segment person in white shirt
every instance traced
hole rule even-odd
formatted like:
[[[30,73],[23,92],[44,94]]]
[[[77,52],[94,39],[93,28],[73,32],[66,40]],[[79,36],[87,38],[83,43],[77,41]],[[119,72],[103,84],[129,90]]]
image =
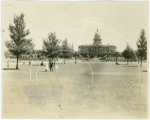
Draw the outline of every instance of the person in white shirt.
[[[46,62],[46,66],[45,70],[47,73],[49,66],[47,60]]]
[[[55,64],[55,68],[57,71],[58,67],[58,61],[56,61]]]

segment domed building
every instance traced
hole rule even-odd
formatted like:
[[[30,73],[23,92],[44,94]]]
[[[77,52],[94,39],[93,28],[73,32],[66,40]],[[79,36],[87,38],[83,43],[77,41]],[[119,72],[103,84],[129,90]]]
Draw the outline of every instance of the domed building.
[[[95,34],[93,41],[93,45],[102,45],[101,39],[102,40],[99,34],[98,33],[98,29],[97,32]]]
[[[82,45],[78,46],[78,51],[82,53],[83,52],[88,52],[88,54],[97,57],[95,56],[99,56],[104,57],[102,56],[114,57],[115,55],[116,50],[116,46],[108,44],[106,45],[102,45],[102,40],[99,33],[98,34],[98,29],[94,36],[93,43],[93,44],[86,45]]]

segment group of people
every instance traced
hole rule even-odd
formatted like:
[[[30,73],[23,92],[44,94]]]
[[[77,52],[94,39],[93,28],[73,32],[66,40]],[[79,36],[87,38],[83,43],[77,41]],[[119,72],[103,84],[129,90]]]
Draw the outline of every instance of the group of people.
[[[46,61],[46,68],[45,69],[47,73],[48,69],[51,69],[49,70],[53,72],[53,70],[58,69],[58,66],[56,58],[55,60],[50,59],[47,63]]]

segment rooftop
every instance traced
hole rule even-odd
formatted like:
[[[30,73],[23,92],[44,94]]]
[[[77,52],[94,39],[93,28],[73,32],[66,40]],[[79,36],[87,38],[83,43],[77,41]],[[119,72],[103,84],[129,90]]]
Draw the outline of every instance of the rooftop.
[[[82,46],[116,46],[114,45],[98,45],[89,44],[85,45],[79,45]]]

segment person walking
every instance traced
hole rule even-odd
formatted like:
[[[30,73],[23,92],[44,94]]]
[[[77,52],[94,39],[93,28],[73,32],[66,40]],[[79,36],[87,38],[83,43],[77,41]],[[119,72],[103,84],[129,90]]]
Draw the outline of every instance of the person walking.
[[[49,61],[49,65],[50,71],[54,72],[53,71],[53,64],[52,60]]]

